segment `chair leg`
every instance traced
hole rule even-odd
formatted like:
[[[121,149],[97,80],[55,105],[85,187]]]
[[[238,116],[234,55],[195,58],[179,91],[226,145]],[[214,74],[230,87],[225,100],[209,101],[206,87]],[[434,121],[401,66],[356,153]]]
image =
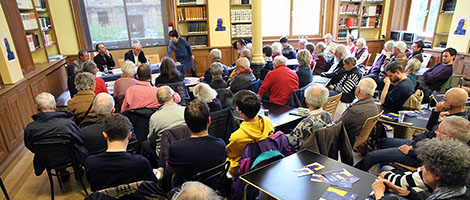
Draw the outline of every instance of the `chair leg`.
[[[50,169],[48,172],[49,182],[50,182],[51,194],[51,200],[54,200],[54,187],[53,180]]]
[[[9,196],[5,187],[1,178],[0,176],[0,186],[3,192],[6,199],[6,200],[10,200]]]
[[[87,189],[86,188],[83,182],[82,178],[83,176],[81,167],[79,168],[77,167],[74,169],[75,173],[76,179],[78,179],[86,195],[88,195]]]
[[[62,181],[62,176],[61,172],[60,172],[56,170],[55,171],[57,175],[58,182],[61,190],[63,190]]]

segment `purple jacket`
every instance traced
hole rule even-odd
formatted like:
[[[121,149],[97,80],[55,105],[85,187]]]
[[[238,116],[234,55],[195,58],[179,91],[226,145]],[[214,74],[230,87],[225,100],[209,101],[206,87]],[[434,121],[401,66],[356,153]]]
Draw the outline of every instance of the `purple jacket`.
[[[378,59],[377,60],[369,70],[369,72],[366,77],[369,77],[373,76],[378,77],[381,71],[381,66],[382,66],[384,62],[386,57],[385,54],[380,54]]]
[[[446,65],[443,63],[439,63],[428,70],[423,74],[423,78],[424,82],[428,87],[434,91],[436,90],[440,90],[441,86],[448,80],[451,75],[452,77],[453,70],[452,65]]]

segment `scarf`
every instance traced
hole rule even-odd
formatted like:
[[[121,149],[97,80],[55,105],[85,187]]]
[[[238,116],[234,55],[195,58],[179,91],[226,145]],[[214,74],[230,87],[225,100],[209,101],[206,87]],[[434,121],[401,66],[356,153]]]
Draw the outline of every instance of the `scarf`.
[[[426,200],[443,199],[448,199],[454,197],[460,196],[466,193],[466,187],[464,186],[460,186],[462,187],[440,187],[435,190],[430,196],[426,198]]]

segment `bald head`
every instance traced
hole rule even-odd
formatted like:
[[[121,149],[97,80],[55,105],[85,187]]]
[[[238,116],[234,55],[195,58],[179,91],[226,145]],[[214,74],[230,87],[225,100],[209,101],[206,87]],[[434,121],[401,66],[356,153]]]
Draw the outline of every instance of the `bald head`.
[[[306,89],[304,93],[306,101],[306,102],[310,108],[316,109],[321,108],[326,101],[327,101],[329,93],[327,89],[323,86],[315,84],[314,84],[312,85],[311,85]]]
[[[468,98],[468,94],[464,89],[460,88],[452,88],[446,92],[445,95],[445,100],[450,103],[450,107],[449,110],[454,109],[462,108],[465,109],[465,106]]]
[[[242,70],[248,69],[250,67],[250,63],[248,59],[246,58],[239,58],[236,62],[236,67]]]
[[[157,98],[160,104],[165,104],[173,101],[173,97],[174,91],[168,86],[163,86],[159,88],[157,92]]]

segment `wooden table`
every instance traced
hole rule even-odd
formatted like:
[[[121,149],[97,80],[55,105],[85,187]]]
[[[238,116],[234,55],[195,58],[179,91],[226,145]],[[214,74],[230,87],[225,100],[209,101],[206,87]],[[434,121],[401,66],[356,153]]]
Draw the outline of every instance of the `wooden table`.
[[[333,170],[345,168],[347,170],[355,176],[360,178],[360,180],[352,185],[352,188],[344,188],[333,186],[332,187],[357,194],[360,196],[356,199],[365,199],[371,192],[371,184],[375,181],[376,177],[371,174],[362,171],[350,166],[324,156],[312,152],[307,150],[302,151],[297,153],[241,176],[242,180],[276,199],[319,199],[330,185],[326,183],[321,183],[310,181],[310,176],[298,177],[294,170],[301,168],[306,165],[314,162],[318,162],[326,167],[320,170],[317,174]]]
[[[101,72],[98,73],[97,76],[98,77],[102,78],[105,82],[114,81],[120,78],[122,73],[123,72],[119,69],[115,69],[108,74],[104,74]],[[159,63],[155,64],[153,64],[150,66],[152,75],[155,74],[159,73]],[[181,73],[183,69],[183,66],[181,65],[177,65],[177,70]],[[136,71],[137,73],[137,68]]]
[[[405,115],[403,124],[401,123],[393,121],[386,120],[380,117],[378,121],[384,123],[384,124],[388,124],[394,126],[398,126],[408,128],[412,128],[420,130],[427,131],[426,127],[427,123],[428,120],[431,114],[431,111],[429,110],[424,110],[424,112],[418,115],[420,116],[416,117],[409,117]]]
[[[264,115],[264,110],[267,109],[269,110],[268,114],[268,118],[270,119],[273,124],[274,127],[277,127],[300,119],[306,117],[304,116],[300,116],[289,114],[290,112],[294,112],[298,108],[294,108],[289,106],[276,104],[271,102],[262,101],[261,106],[261,108],[259,112],[260,115]],[[235,118],[238,120],[243,121],[243,117],[237,112],[235,112]]]

